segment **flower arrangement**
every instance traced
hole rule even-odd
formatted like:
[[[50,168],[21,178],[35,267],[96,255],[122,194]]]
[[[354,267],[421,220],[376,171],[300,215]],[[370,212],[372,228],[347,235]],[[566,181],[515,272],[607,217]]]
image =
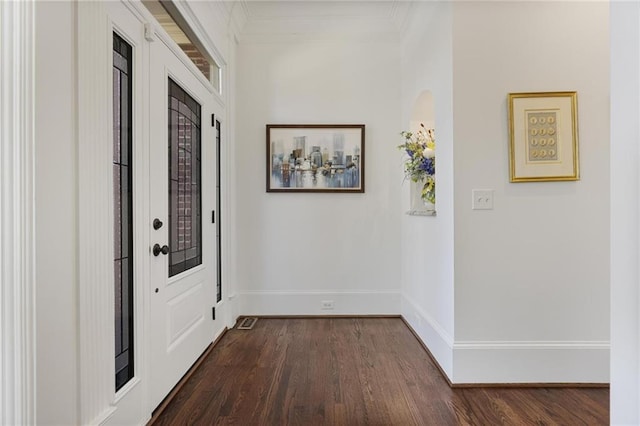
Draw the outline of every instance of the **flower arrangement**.
[[[419,130],[415,133],[402,130],[401,135],[404,139],[404,143],[398,146],[398,149],[403,150],[407,153],[408,157],[405,162],[405,176],[415,182],[424,182],[420,197],[426,202],[435,203],[435,141],[433,129],[427,129],[422,123]]]

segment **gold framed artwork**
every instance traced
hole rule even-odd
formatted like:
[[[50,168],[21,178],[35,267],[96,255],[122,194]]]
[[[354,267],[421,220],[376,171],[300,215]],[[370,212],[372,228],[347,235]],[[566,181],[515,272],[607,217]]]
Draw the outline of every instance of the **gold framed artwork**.
[[[579,180],[578,132],[577,119],[577,92],[540,92],[538,93],[510,93],[508,97],[509,108],[510,160],[510,182],[551,181],[568,181]]]

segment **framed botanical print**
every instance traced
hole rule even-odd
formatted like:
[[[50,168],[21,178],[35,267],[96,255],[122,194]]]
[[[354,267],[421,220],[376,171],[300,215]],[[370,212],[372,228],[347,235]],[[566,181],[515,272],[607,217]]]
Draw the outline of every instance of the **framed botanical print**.
[[[578,136],[577,115],[577,92],[543,92],[539,93],[509,93],[510,177],[510,182],[555,181],[579,180]]]

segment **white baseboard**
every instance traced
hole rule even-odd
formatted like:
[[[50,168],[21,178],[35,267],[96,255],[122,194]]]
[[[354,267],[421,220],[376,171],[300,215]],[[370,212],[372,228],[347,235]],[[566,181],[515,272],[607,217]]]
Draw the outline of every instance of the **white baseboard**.
[[[432,317],[399,292],[393,291],[365,291],[273,292],[243,292],[237,294],[239,315],[401,315],[427,347],[451,382],[455,384],[508,384],[527,383],[531,384],[560,383],[609,383],[609,342],[542,342],[536,341],[514,342],[455,342],[451,335]],[[323,301],[333,301],[333,309],[322,309]]]
[[[400,291],[371,291],[343,291],[301,292],[278,292],[274,291],[258,292],[246,292],[238,293],[239,305],[238,314],[243,315],[386,315],[400,315]],[[333,309],[324,309],[322,304],[327,301],[333,301]]]
[[[610,346],[609,342],[546,342],[529,341],[525,342],[456,342],[453,347],[454,375],[452,382],[456,384],[487,383],[609,383],[609,356]]]
[[[401,299],[401,314],[405,320],[411,327],[431,353],[438,363],[443,372],[447,375],[450,380],[453,376],[453,338],[445,331],[441,325],[409,299],[403,295]]]
[[[401,299],[401,314],[425,345],[453,384],[514,384],[591,383],[598,384],[609,383],[609,342],[577,342],[573,341],[555,342],[528,341],[522,342],[474,342],[454,341],[450,334],[446,332],[438,322],[403,295]]]

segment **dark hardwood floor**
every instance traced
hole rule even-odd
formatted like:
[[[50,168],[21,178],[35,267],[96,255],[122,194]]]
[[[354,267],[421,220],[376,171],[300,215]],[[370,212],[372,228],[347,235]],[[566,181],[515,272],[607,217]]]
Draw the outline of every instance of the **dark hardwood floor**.
[[[323,319],[260,319],[252,330],[229,330],[155,421],[155,425],[377,425],[608,425],[609,391],[604,388],[450,388],[436,366],[400,318],[327,318]]]

